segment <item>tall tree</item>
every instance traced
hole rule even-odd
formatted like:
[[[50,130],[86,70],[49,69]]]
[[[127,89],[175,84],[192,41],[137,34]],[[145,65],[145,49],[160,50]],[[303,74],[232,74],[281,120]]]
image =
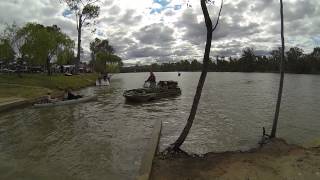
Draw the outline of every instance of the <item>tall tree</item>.
[[[283,4],[282,0],[280,0],[280,4],[281,26],[281,41],[282,45],[281,50],[280,69],[280,78],[278,94],[277,102],[276,107],[275,114],[273,122],[272,129],[270,136],[272,138],[276,137],[276,133],[278,121],[280,108],[282,96],[283,87],[284,77],[284,69],[283,62],[285,58],[285,50],[284,33],[284,29],[283,10]]]
[[[119,69],[122,65],[122,63],[121,58],[113,54],[115,53],[114,48],[112,47],[107,39],[101,40],[99,38],[95,38],[95,40],[94,41],[90,43],[91,56],[92,58],[91,63],[96,71],[98,72],[105,73],[108,67],[108,71],[119,71]]]
[[[14,23],[12,24],[7,24],[3,32],[1,33],[0,38],[1,39],[6,41],[11,47],[15,52],[15,53],[19,58],[19,48],[20,48],[22,43],[21,42],[17,37],[17,34],[20,28]]]
[[[13,24],[7,24],[2,34],[1,33],[2,39],[7,39],[11,47],[14,51],[15,55],[15,59],[17,64],[17,73],[19,77],[23,77],[22,76],[20,72],[20,68],[23,63],[23,58],[22,49],[21,49],[25,39],[21,38],[20,39],[19,32],[21,28],[15,23],[11,23]]]
[[[250,47],[243,49],[242,54],[240,59],[241,67],[242,65],[241,70],[245,72],[253,72],[255,70],[255,66],[256,54],[255,56],[253,48],[248,48]]]
[[[8,63],[13,61],[15,56],[15,53],[12,47],[11,46],[10,41],[7,39],[0,39],[0,61],[4,61],[2,62],[7,65]]]
[[[110,45],[108,40],[107,39],[103,40],[99,39],[100,38],[95,38],[95,40],[94,41],[90,43],[90,48],[93,58],[95,57],[98,52],[109,54],[114,54],[114,48]]]
[[[207,8],[207,3],[213,3],[216,1],[206,0],[200,0],[200,2],[203,14],[205,21],[207,33],[206,43],[204,55],[203,59],[203,63],[201,75],[199,80],[194,98],[191,110],[186,124],[178,139],[167,149],[170,151],[178,151],[185,140],[191,128],[196,114],[202,91],[205,81],[207,75],[208,67],[210,59],[210,53],[212,37],[212,33],[214,32],[218,25],[222,8],[223,4],[223,0],[221,0],[221,4],[220,8],[216,22],[214,26],[211,20],[210,15]]]
[[[29,23],[19,31],[19,36],[25,39],[25,43],[23,45],[21,49],[24,55],[24,58],[26,58],[30,61],[28,63],[45,65],[47,69],[48,75],[51,75],[51,61],[53,57],[57,56],[59,51],[68,50],[72,49],[74,47],[74,43],[66,34],[62,33],[59,27],[55,25],[46,27],[40,24]]]
[[[302,73],[303,71],[303,65],[301,60],[303,55],[303,50],[301,48],[295,47],[293,47],[289,49],[290,50],[286,52],[288,62],[287,63],[287,67],[289,71],[289,72],[293,72]]]
[[[77,55],[75,65],[75,70],[77,74],[79,71],[80,60],[81,50],[81,39],[82,27],[92,24],[89,20],[93,20],[99,16],[100,11],[100,7],[94,4],[99,1],[97,0],[63,0],[69,7],[71,11],[73,11],[76,16],[77,28],[78,38],[77,51]]]
[[[57,64],[61,65],[70,64],[74,64],[74,60],[75,58],[73,49],[69,49],[68,48],[58,51],[57,58]]]

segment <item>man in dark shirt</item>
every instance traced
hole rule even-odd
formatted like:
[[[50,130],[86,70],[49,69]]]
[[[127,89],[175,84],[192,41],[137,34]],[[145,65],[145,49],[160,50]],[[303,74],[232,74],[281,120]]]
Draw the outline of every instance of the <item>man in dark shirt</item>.
[[[150,84],[149,88],[150,87],[151,88],[155,88],[156,84],[156,78],[153,72],[150,70],[150,74],[148,78],[145,82],[149,82]]]

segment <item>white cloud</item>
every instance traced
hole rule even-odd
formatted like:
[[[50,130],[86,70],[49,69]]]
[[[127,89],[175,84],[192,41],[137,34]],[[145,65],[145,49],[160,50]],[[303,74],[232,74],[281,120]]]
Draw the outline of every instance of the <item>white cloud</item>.
[[[198,0],[171,0],[165,7],[151,0],[101,0],[101,13],[98,19],[97,30],[93,35],[88,27],[83,30],[82,46],[88,55],[89,43],[96,37],[109,39],[118,54],[128,63],[140,62],[145,63],[176,60],[184,58],[201,58],[202,56],[206,33],[201,8]],[[258,1],[252,0],[225,0],[219,27],[213,35],[214,39],[212,43],[212,55],[222,55],[227,56],[240,54],[243,47],[252,46],[259,52],[264,52],[272,49],[280,45],[279,36],[280,29],[279,22],[279,0]],[[0,31],[5,23],[15,22],[21,25],[30,22],[36,22],[48,25],[57,24],[66,33],[76,41],[76,24],[74,15],[63,17],[63,12],[67,9],[66,5],[58,0],[0,0]],[[316,45],[315,41],[320,35],[320,0],[289,0],[284,2],[285,12],[285,31],[287,46],[300,46],[308,52]],[[218,10],[220,0],[218,0],[215,5],[208,8],[214,21]],[[162,9],[155,13],[151,13],[153,9]],[[192,6],[187,8],[187,4]]]

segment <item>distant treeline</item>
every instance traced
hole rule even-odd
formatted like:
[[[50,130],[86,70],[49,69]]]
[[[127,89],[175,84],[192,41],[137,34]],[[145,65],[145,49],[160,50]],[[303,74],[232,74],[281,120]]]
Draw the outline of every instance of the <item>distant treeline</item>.
[[[279,70],[280,50],[273,50],[269,56],[257,56],[252,48],[246,48],[242,50],[242,54],[240,58],[224,57],[216,57],[215,59],[211,59],[209,65],[208,70],[212,72],[278,72]],[[303,50],[297,47],[294,47],[289,49],[286,53],[286,59],[284,64],[286,72],[291,73],[320,73],[320,47],[316,47],[310,54],[305,54]],[[196,60],[181,60],[180,62],[170,63],[165,63],[159,64],[155,63],[150,65],[139,65],[128,67],[122,67],[121,72],[145,72],[151,70],[157,72],[187,71],[200,71],[202,67],[202,64]]]

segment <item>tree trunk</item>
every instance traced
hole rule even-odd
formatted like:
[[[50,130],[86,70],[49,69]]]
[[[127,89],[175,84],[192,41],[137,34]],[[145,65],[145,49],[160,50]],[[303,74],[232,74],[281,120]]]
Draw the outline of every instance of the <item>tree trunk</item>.
[[[199,80],[194,98],[192,106],[189,117],[188,118],[187,123],[179,137],[172,146],[173,151],[174,150],[178,150],[185,140],[192,126],[197,110],[198,105],[200,100],[202,91],[205,81],[207,75],[209,60],[210,51],[212,38],[212,23],[207,9],[205,0],[201,0],[201,6],[205,20],[206,25],[207,29],[207,37],[206,42],[205,51],[203,59],[203,63],[201,75]]]
[[[50,59],[48,56],[46,61],[47,71],[47,75],[50,76],[51,74],[50,60]]]
[[[80,14],[79,16],[78,29],[77,28],[78,32],[78,42],[77,51],[77,55],[75,63],[75,73],[78,74],[79,72],[80,59],[81,49],[81,37],[82,21],[82,15]]]
[[[284,30],[283,13],[283,5],[282,0],[280,0],[280,6],[281,24],[281,40],[282,46],[281,51],[280,68],[280,82],[279,86],[277,102],[276,107],[274,119],[271,133],[270,137],[272,138],[276,137],[276,133],[278,120],[280,108],[282,96],[283,87],[284,77],[284,67],[283,62],[285,58],[284,51],[285,51],[284,34]]]
[[[17,61],[17,73],[19,78],[22,78],[21,70],[22,60],[18,58]]]

